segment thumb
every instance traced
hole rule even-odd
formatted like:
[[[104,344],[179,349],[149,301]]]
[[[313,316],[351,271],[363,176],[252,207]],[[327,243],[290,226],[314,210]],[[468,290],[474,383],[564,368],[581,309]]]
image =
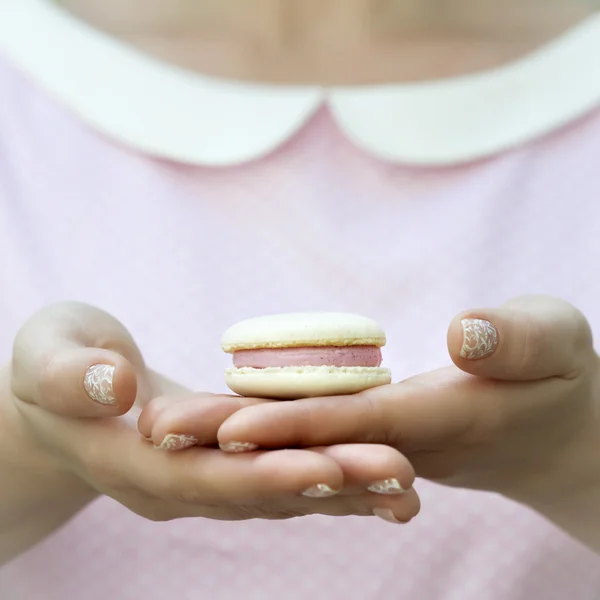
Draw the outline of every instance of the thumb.
[[[474,375],[503,380],[536,380],[552,377],[574,378],[586,368],[594,354],[591,330],[587,321],[581,312],[567,302],[546,296],[525,296],[510,301],[498,309],[485,309],[471,310],[460,314],[453,319],[448,332],[448,347],[452,361],[462,370]]]
[[[17,334],[13,351],[11,386],[13,393],[24,402],[33,403],[54,413],[74,417],[108,417],[123,414],[130,410],[136,398],[138,385],[136,372],[143,372],[143,360],[130,334],[115,318],[96,308],[81,303],[61,303],[44,309],[32,317]]]

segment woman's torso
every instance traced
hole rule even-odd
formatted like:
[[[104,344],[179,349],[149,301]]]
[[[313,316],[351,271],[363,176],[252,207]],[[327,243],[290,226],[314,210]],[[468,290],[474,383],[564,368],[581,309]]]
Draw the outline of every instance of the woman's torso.
[[[2,63],[0,72],[0,234],[4,257],[0,271],[0,344],[4,361],[17,328],[36,308],[61,299],[81,299],[111,311],[131,329],[151,366],[195,389],[223,391],[222,371],[228,360],[219,350],[220,333],[234,321],[256,314],[310,309],[345,310],[372,316],[385,326],[390,340],[384,357],[398,379],[447,363],[444,332],[451,317],[464,307],[498,304],[523,293],[549,293],[577,303],[600,331],[600,287],[596,275],[600,254],[600,181],[596,161],[600,150],[600,113],[596,112],[558,132],[503,155],[454,167],[420,168],[380,161],[355,148],[341,133],[326,107],[272,156],[237,166],[218,168],[184,166],[138,154],[96,134]],[[406,527],[394,527],[373,519],[312,517],[283,522],[230,523],[200,520],[157,524],[144,521],[106,498],[96,502],[59,532],[0,571],[0,595],[8,600],[175,598],[320,599],[417,598],[421,600],[592,599],[600,594],[598,559],[526,509],[492,495],[449,489],[418,481],[423,501],[422,515]]]

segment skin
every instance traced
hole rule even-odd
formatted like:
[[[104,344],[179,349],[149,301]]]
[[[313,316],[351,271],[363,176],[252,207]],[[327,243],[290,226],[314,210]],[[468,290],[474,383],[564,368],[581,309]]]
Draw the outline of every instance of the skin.
[[[374,388],[353,396],[306,399],[292,402],[256,401],[251,406],[235,410],[216,433],[203,425],[204,409],[200,404],[188,403],[185,412],[174,413],[164,400],[160,408],[150,405],[140,419],[140,430],[158,439],[168,429],[193,433],[185,419],[197,423],[204,439],[217,439],[225,451],[232,442],[251,443],[262,450],[355,443],[386,444],[404,453],[420,476],[448,485],[497,492],[534,508],[596,551],[600,549],[600,361],[593,348],[591,332],[583,315],[572,306],[558,299],[543,297],[524,297],[512,301],[498,309],[477,309],[457,315],[448,328],[448,350],[454,366],[418,375],[400,383]],[[486,319],[496,326],[499,342],[493,354],[473,361],[460,356],[463,340],[462,319]]]
[[[194,516],[222,519],[283,518],[308,514],[379,514],[403,523],[418,514],[419,501],[411,486],[416,472],[445,483],[497,490],[528,503],[596,549],[598,492],[597,361],[579,315],[564,307],[545,321],[545,303],[538,300],[528,307],[525,321],[511,311],[501,319],[494,313],[476,313],[496,319],[506,346],[480,365],[459,362],[454,345],[449,348],[457,367],[327,405],[321,399],[274,405],[259,400],[191,393],[147,368],[130,334],[111,316],[93,307],[70,303],[49,307],[24,324],[16,338],[12,360],[0,370],[0,515],[0,562],[11,558],[49,534],[100,494],[109,495],[131,510],[155,521]],[[65,10],[152,56],[207,73],[253,81],[340,83],[383,83],[443,77],[503,64],[543,44],[593,12],[595,6],[582,0],[477,0],[449,0],[440,5],[426,0],[260,0],[260,5],[238,0],[61,0]],[[94,404],[81,385],[86,371],[93,363],[115,366],[115,406]],[[564,364],[534,344],[521,362],[510,361],[522,350],[523,332],[542,317],[544,342],[551,342]],[[196,435],[202,445],[178,452],[155,450],[169,434]],[[254,441],[266,449],[233,456],[217,448],[231,441]],[[367,491],[374,482],[395,478],[407,493],[385,494]],[[280,436],[274,439],[255,422],[261,413],[280,424]],[[336,493],[328,498],[306,498],[303,490],[324,483]],[[576,363],[560,349],[573,347]],[[302,448],[281,451],[293,441]],[[309,423],[319,423],[311,434]]]
[[[0,522],[0,562],[13,557],[48,534],[99,495],[108,495],[147,519],[162,521],[191,516],[231,520],[255,518],[282,519],[309,514],[344,515],[373,515],[376,509],[391,510],[399,521],[409,521],[420,509],[415,490],[399,496],[368,493],[367,487],[377,481],[396,477],[408,491],[414,479],[414,469],[399,452],[385,445],[350,445],[232,455],[216,448],[216,432],[226,416],[259,400],[193,393],[147,369],[137,347],[126,329],[115,318],[93,307],[77,303],[52,305],[32,317],[17,334],[12,361],[0,371],[0,476],[3,492],[0,496],[0,514],[11,517]],[[141,413],[140,424],[153,422],[164,407],[170,410],[162,421],[167,433],[180,433],[170,426],[170,419],[186,418],[190,400],[203,406],[202,427],[206,428],[205,446],[181,452],[160,451],[160,424],[141,437],[135,425]],[[88,367],[98,364],[114,365],[114,405],[97,404],[88,396],[82,384]],[[304,497],[302,491],[323,484],[333,491],[324,498]]]
[[[520,57],[552,39],[591,14],[597,7],[597,0],[401,0],[183,0],[60,0],[64,7],[95,26],[152,55],[185,67],[221,77],[276,83],[360,84],[411,81],[452,76],[497,66]]]

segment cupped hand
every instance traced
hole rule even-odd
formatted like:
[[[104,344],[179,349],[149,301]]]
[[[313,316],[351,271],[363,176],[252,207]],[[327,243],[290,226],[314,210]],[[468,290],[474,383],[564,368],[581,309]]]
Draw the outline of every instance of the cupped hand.
[[[448,331],[448,347],[454,366],[417,376],[397,384],[372,389],[352,396],[317,398],[288,402],[263,403],[245,407],[231,415],[220,428],[217,436],[223,449],[250,445],[264,449],[319,446],[356,443],[386,444],[403,452],[416,469],[417,475],[447,484],[499,492],[537,506],[590,486],[600,486],[599,360],[593,348],[591,330],[584,316],[569,304],[552,298],[535,296],[513,300],[498,309],[471,310],[455,317]]]
[[[200,447],[197,441],[174,430],[155,440],[156,432],[148,431],[143,439],[136,427],[140,409],[147,408],[146,418],[168,403],[175,411],[191,397],[213,414],[203,424],[206,444],[217,442],[216,434],[225,417],[222,408],[240,401],[231,397],[191,393],[148,370],[132,337],[118,321],[104,312],[84,304],[64,303],[40,311],[21,330],[16,338],[12,363],[4,371],[9,384],[6,399],[21,453],[35,461],[37,468],[68,474],[91,494],[106,494],[140,515],[155,520],[197,516],[233,520],[257,517],[277,519],[309,514],[348,515],[374,515],[407,522],[419,511],[418,497],[411,488],[414,475],[411,465],[394,449],[383,446],[366,448],[362,453],[359,446],[227,453],[215,447]],[[363,485],[370,476],[374,482],[392,477],[402,489],[384,491],[405,493],[371,493]],[[171,451],[187,448],[186,452]],[[242,401],[251,405],[252,399]]]

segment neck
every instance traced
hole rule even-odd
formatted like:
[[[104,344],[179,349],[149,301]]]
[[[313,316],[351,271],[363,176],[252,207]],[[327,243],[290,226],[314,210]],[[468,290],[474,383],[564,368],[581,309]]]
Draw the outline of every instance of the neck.
[[[520,56],[558,35],[593,12],[593,0],[466,0],[253,0],[61,0],[62,5],[79,17],[151,54],[188,68],[222,76],[290,83],[366,83],[444,77],[497,65]]]

